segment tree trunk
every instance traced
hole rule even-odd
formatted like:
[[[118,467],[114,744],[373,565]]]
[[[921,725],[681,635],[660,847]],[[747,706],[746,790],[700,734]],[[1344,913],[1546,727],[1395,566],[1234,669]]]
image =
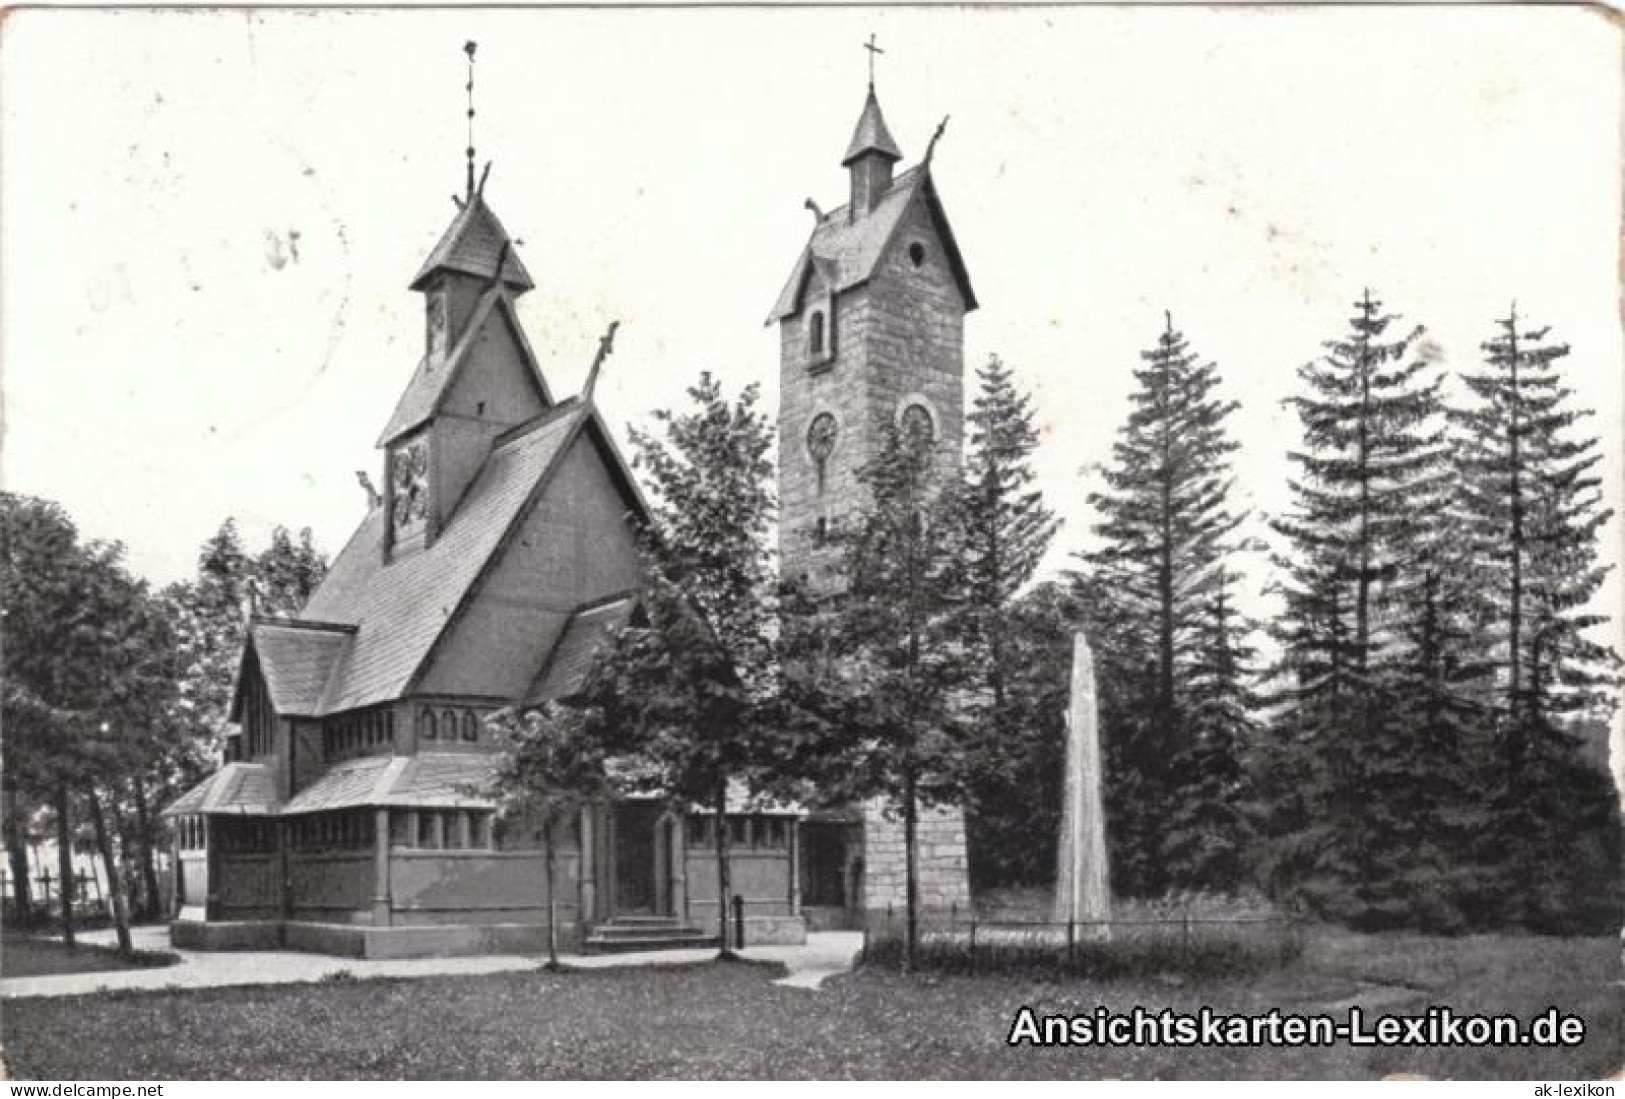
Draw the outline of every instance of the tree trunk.
[[[5,798],[4,840],[8,853],[10,876],[14,882],[13,893],[19,927],[31,926],[34,917],[27,854],[27,839],[18,785],[9,773],[5,778]]]
[[[1509,317],[1510,420],[1508,425],[1511,523],[1508,548],[1511,560],[1508,633],[1509,676],[1508,681],[1508,721],[1505,743],[1506,764],[1510,783],[1517,784],[1522,766],[1524,741],[1523,718],[1522,646],[1523,622],[1523,562],[1525,551],[1524,512],[1519,412],[1522,398],[1519,392],[1517,318],[1515,306]]]
[[[158,876],[154,825],[144,782],[138,778],[132,782],[140,840],[140,866],[145,892],[150,901],[145,914],[147,918],[159,918],[164,915],[164,902]]]
[[[550,817],[544,827],[545,869],[545,878],[547,898],[548,926],[547,932],[548,970],[555,970],[559,969],[557,929],[556,867],[555,820]]]
[[[919,874],[917,840],[917,781],[911,764],[905,779],[904,830],[906,893],[905,953],[904,966],[905,972],[914,973],[917,959]]]
[[[719,923],[721,942],[720,958],[736,958],[729,935],[729,907],[731,900],[731,882],[729,852],[730,841],[726,811],[727,780],[722,778],[717,784],[714,796],[716,824],[716,841]]]
[[[91,815],[96,844],[108,878],[108,891],[117,937],[119,952],[127,957],[133,952],[128,913],[120,868],[112,844],[99,796],[93,786],[86,786],[86,796]]]
[[[73,894],[74,890],[71,841],[70,800],[66,784],[59,784],[54,797],[55,805],[58,853],[59,889],[63,937],[66,946],[71,949],[76,945],[73,915]]]
[[[120,803],[116,784],[110,784],[106,809],[110,819],[111,831],[118,841],[116,848],[120,866],[121,880],[125,883],[127,909],[133,915],[140,912],[148,905],[150,895],[145,892],[137,872],[138,862],[136,853],[139,849],[138,836],[130,815]]]

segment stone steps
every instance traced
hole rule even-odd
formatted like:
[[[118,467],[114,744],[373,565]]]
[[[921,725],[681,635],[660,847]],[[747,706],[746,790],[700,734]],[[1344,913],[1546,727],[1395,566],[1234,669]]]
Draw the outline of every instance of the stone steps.
[[[716,948],[718,940],[716,936],[671,917],[645,916],[621,916],[594,927],[585,940],[585,950],[589,953],[617,953],[679,949]]]

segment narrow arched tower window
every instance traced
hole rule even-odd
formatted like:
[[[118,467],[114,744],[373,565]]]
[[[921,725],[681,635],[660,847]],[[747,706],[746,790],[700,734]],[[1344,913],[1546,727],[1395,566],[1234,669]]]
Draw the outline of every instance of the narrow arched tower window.
[[[826,339],[825,326],[825,317],[823,313],[815,311],[811,315],[809,323],[809,350],[812,355],[820,355],[824,353]]]

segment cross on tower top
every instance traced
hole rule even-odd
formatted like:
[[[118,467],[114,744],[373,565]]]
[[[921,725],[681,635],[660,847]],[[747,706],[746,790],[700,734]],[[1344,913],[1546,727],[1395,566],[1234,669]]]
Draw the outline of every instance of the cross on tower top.
[[[875,44],[876,37],[874,33],[871,33],[867,42],[863,44],[863,48],[869,51],[868,63],[869,71],[869,85],[872,90],[874,83],[874,71],[876,55],[886,52]]]

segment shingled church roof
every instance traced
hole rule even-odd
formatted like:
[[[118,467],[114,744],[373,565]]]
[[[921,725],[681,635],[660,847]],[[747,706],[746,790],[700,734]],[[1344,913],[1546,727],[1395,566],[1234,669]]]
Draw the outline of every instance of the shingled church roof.
[[[257,814],[274,813],[277,809],[273,776],[268,765],[254,763],[232,762],[202,781],[163,810],[161,815],[166,817],[200,813],[228,813]]]
[[[488,279],[494,274],[498,257],[510,238],[498,219],[483,200],[483,195],[476,190],[470,197],[448,227],[414,278],[410,290],[423,290],[439,271],[448,270]],[[521,291],[532,289],[534,284],[514,249],[509,248],[502,272],[502,283]]]
[[[511,297],[500,285],[494,285],[482,296],[456,344],[441,361],[426,355],[422,357],[377,442],[379,446],[387,445],[403,434],[419,426],[433,416],[469,357],[471,350],[481,337],[487,320],[493,312],[501,314],[506,320],[530,375],[540,394],[544,405],[551,405],[553,401],[538,362],[518,320]]]
[[[558,461],[581,431],[590,431],[609,460],[613,477],[622,484],[634,511],[646,509],[592,405],[572,397],[500,438],[439,536],[419,551],[389,561],[384,551],[384,509],[374,508],[333,563],[325,579],[304,609],[303,618],[349,629],[320,694],[307,713],[323,715],[394,699],[406,694],[439,637],[456,614],[508,534],[547,484]],[[318,659],[314,653],[301,653],[294,663],[306,668]]]
[[[798,312],[810,270],[816,263],[822,272],[833,272],[832,292],[838,293],[866,283],[878,268],[915,198],[926,203],[938,230],[967,311],[975,309],[977,304],[959,249],[934,188],[928,168],[920,164],[898,175],[867,216],[851,219],[846,205],[829,212],[818,221],[766,323],[772,324]]]
[[[261,670],[272,703],[278,713],[288,716],[308,716],[315,713],[323,690],[348,639],[355,631],[354,627],[294,620],[257,620],[250,624],[248,645]],[[250,663],[244,656],[231,712],[234,720],[238,717],[237,707],[242,688],[241,675]]]
[[[638,605],[635,595],[627,594],[578,609],[569,619],[546,663],[526,697],[528,703],[567,698],[580,690],[591,667],[593,657],[602,643],[632,620]]]
[[[481,795],[496,765],[495,757],[482,753],[447,753],[425,752],[410,756],[373,756],[347,761],[330,768],[279,810],[282,816],[347,808],[391,806],[404,807],[489,807],[492,803]]]
[[[871,83],[865,104],[846,152],[840,164],[844,167],[866,152],[876,152],[895,161],[902,159],[902,155],[886,124]]]

